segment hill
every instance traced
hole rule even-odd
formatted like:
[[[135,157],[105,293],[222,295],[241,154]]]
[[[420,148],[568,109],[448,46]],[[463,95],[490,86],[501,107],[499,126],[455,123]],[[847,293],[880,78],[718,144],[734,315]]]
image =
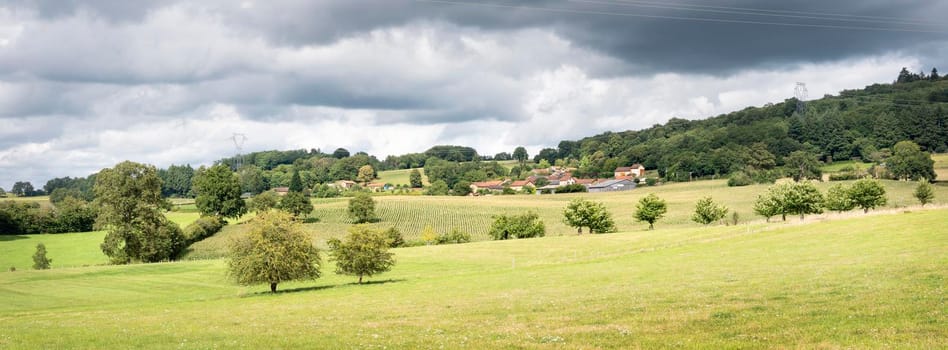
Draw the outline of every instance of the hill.
[[[325,276],[313,282],[287,284],[285,293],[265,294],[266,286],[237,287],[225,279],[223,260],[92,267],[0,273],[0,347],[7,348],[314,348],[647,348],[670,347],[746,348],[938,348],[945,344],[944,284],[948,280],[947,209],[887,214],[798,225],[762,224],[704,228],[690,227],[600,235],[571,236],[396,249],[397,266],[366,285],[355,285],[353,278],[331,275],[332,263],[323,267]]]

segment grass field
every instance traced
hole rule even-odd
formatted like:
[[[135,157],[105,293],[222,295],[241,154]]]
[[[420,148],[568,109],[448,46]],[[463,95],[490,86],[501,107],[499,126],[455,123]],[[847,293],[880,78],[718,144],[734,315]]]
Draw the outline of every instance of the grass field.
[[[108,264],[108,257],[104,255],[99,247],[105,235],[104,231],[56,234],[20,235],[0,235],[0,269],[8,271],[11,266],[21,271],[32,267],[32,256],[38,243],[46,244],[48,257],[52,259],[52,268]],[[165,215],[183,228],[198,218],[199,214],[195,212],[170,212]]]
[[[394,170],[382,171],[378,173],[378,179],[373,182],[396,185],[410,185],[410,172],[414,169],[400,169],[398,170]],[[422,181],[425,186],[430,184],[423,168],[418,168],[422,175]]]
[[[831,164],[828,164],[821,167],[822,173],[835,173],[841,171],[841,169],[848,167],[852,167],[856,169],[865,171],[871,167],[873,163],[866,163],[859,161],[855,161],[850,160],[846,161],[836,161]]]
[[[642,196],[653,192],[668,202],[668,215],[657,223],[657,227],[700,227],[690,219],[697,199],[708,194],[738,213],[742,221],[764,221],[753,213],[752,207],[758,193],[766,190],[766,184],[741,187],[726,187],[726,179],[672,184],[655,187],[643,187],[627,192],[587,194],[531,195],[464,197],[424,196],[376,196],[378,214],[382,221],[372,225],[379,228],[397,227],[407,240],[417,240],[426,225],[430,225],[440,234],[456,228],[471,233],[475,240],[487,240],[490,225],[497,214],[517,214],[532,210],[538,213],[546,225],[548,235],[573,235],[576,231],[562,222],[562,211],[570,199],[585,198],[603,202],[613,215],[620,231],[639,231],[647,229],[647,225],[633,221],[632,215],[636,203]],[[352,222],[346,215],[347,198],[314,199],[315,209],[313,216],[319,218],[319,222],[305,225],[319,246],[325,247],[326,239],[343,236]],[[229,225],[220,233],[192,246],[187,258],[195,259],[214,258],[224,256],[227,244],[232,237],[242,234],[244,227],[240,225]],[[909,182],[883,181],[888,191],[889,208],[915,206],[917,202],[911,195],[915,185]],[[948,187],[937,186],[935,203],[948,204]],[[819,183],[819,187],[824,191],[834,183]]]
[[[0,348],[520,348],[543,349],[572,348],[893,348],[916,349],[941,348],[948,344],[946,297],[948,271],[948,209],[859,216],[855,219],[819,221],[802,224],[755,224],[724,227],[658,227],[658,230],[395,249],[398,263],[391,272],[373,278],[371,284],[355,285],[352,277],[333,276],[331,263],[323,266],[324,277],[312,282],[280,284],[285,293],[265,294],[266,286],[238,287],[226,280],[223,260],[212,260],[124,266],[103,266],[0,273]]]
[[[936,180],[940,182],[948,182],[948,153],[942,153],[940,154],[934,154],[932,157],[935,163],[934,164],[935,171],[937,176]]]

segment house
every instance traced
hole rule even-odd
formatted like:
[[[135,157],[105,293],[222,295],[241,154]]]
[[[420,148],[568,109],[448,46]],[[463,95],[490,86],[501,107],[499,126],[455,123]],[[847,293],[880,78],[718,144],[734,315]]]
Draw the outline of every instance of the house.
[[[522,191],[524,187],[535,187],[534,183],[535,179],[533,179],[527,178],[529,179],[525,180],[514,181],[509,184],[510,188],[516,191]]]
[[[588,186],[588,192],[602,192],[625,191],[634,189],[636,186],[635,182],[628,178],[621,179],[606,180],[594,183]]]
[[[616,179],[627,178],[639,178],[645,176],[645,168],[640,164],[634,164],[629,167],[619,167],[614,170],[614,176]]]
[[[573,178],[572,180],[574,184],[580,184],[586,186],[587,188],[591,185],[599,181],[598,179],[583,179]]]
[[[289,188],[287,187],[277,187],[272,190],[277,194],[281,196],[282,196],[286,195],[289,191]]]
[[[345,190],[351,189],[355,184],[356,186],[356,182],[348,180],[341,180],[334,183],[335,186],[340,189]]]
[[[503,190],[504,186],[507,182],[507,180],[492,180],[494,181],[489,181],[475,182],[471,184],[471,189],[473,193],[477,193],[479,190],[486,189],[484,190],[498,191]]]

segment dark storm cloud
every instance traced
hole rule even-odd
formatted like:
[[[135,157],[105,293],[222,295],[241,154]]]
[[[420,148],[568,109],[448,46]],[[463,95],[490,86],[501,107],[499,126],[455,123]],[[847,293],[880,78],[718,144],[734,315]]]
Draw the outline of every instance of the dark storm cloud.
[[[921,43],[948,37],[948,29],[938,14],[948,13],[948,3],[936,1],[842,1],[830,2],[809,0],[788,2],[732,1],[665,3],[616,0],[577,1],[486,1],[450,0],[446,2],[410,1],[360,1],[298,4],[286,2],[270,2],[256,6],[253,11],[235,11],[231,18],[239,25],[248,23],[265,33],[270,40],[287,45],[302,45],[327,42],[358,33],[419,20],[442,20],[462,26],[499,31],[532,27],[549,28],[579,45],[607,54],[628,64],[616,68],[638,73],[659,71],[696,72],[715,74],[742,69],[805,61],[820,62],[897,50],[918,50]],[[716,7],[690,7],[681,4],[697,4]],[[749,11],[740,8],[764,10]]]
[[[231,26],[245,32],[261,34],[275,45],[295,45],[324,44],[369,31],[413,22],[438,20],[489,31],[501,31],[534,27],[551,29],[575,43],[614,57],[628,64],[614,67],[612,74],[672,71],[717,74],[741,69],[779,65],[801,61],[820,62],[898,50],[918,50],[921,43],[948,38],[948,28],[938,16],[948,12],[948,2],[928,0],[902,1],[833,1],[807,0],[776,2],[772,1],[659,2],[626,0],[506,1],[449,0],[442,2],[395,0],[361,1],[301,1],[275,0],[250,2],[253,8],[242,8],[239,1],[205,2]],[[166,1],[28,1],[28,5],[43,15],[56,18],[86,11],[113,21],[135,21],[154,9],[174,3]],[[715,21],[759,22],[772,24],[724,23]]]

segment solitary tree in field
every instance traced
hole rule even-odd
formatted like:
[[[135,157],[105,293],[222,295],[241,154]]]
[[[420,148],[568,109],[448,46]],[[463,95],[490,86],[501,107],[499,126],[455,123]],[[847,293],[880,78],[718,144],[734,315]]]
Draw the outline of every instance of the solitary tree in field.
[[[850,193],[851,192],[850,188],[841,184],[836,184],[828,189],[825,198],[824,204],[826,209],[839,212],[849,211],[855,208],[855,204],[852,199]]]
[[[196,195],[195,204],[202,215],[212,215],[224,218],[231,218],[236,219],[246,213],[247,209],[246,204],[241,197],[242,191],[239,178],[236,174],[232,172],[229,166],[223,164],[219,164],[208,168],[201,167],[197,172],[192,181],[193,191]]]
[[[855,206],[863,209],[865,214],[871,209],[885,205],[887,201],[885,188],[876,180],[870,179],[861,179],[853,183],[849,190],[849,196]]]
[[[250,230],[247,235],[237,238],[232,242],[228,264],[228,273],[238,284],[249,285],[269,283],[271,292],[276,292],[279,283],[295,280],[312,279],[320,277],[320,254],[311,239],[293,219],[289,214],[276,211],[270,211],[261,214],[251,222]]]
[[[308,197],[307,197],[301,192],[293,192],[289,192],[280,200],[279,209],[291,214],[297,218],[308,215],[313,212],[313,205]]]
[[[725,206],[715,203],[710,196],[706,196],[698,201],[696,204],[695,212],[692,217],[692,220],[705,225],[722,220],[726,215],[729,210]]]
[[[375,207],[375,201],[369,193],[360,192],[349,200],[348,209],[348,214],[351,219],[353,219],[356,224],[372,222],[372,221],[376,220]]]
[[[913,194],[913,195],[923,206],[931,202],[934,198],[934,192],[932,187],[930,183],[924,179],[920,180]]]
[[[327,242],[330,248],[331,260],[336,261],[336,273],[357,276],[359,285],[363,282],[363,277],[369,277],[389,270],[395,263],[393,255],[389,250],[391,242],[384,232],[361,225],[351,226],[348,235],[344,241],[337,238],[331,239]]]
[[[374,170],[371,165],[364,165],[358,169],[357,181],[363,183],[363,185],[367,185],[370,182],[375,178],[375,174]]]
[[[410,173],[409,174],[409,178],[410,186],[413,188],[421,188],[423,185],[422,175],[418,169],[412,169]]]
[[[667,207],[666,202],[658,197],[653,193],[640,199],[637,205],[634,214],[635,219],[639,221],[648,222],[649,224],[649,230],[654,229],[654,223],[662,217],[667,211]]]
[[[170,204],[161,196],[161,181],[154,166],[125,161],[112,168],[103,169],[98,173],[94,187],[95,202],[99,209],[98,224],[108,230],[101,248],[113,263],[127,263],[132,261],[153,262],[172,259],[183,247],[184,238],[181,229],[163,215],[162,210],[170,209]]]
[[[42,243],[38,243],[36,247],[36,251],[33,256],[33,262],[34,260],[33,268],[39,270],[45,269],[49,269],[51,264],[52,260],[47,257],[47,253],[45,245]]]
[[[611,215],[602,203],[589,201],[584,199],[575,199],[569,202],[564,212],[565,223],[572,227],[577,227],[577,234],[582,234],[582,227],[588,227],[590,233],[606,233],[615,231],[615,225]]]

